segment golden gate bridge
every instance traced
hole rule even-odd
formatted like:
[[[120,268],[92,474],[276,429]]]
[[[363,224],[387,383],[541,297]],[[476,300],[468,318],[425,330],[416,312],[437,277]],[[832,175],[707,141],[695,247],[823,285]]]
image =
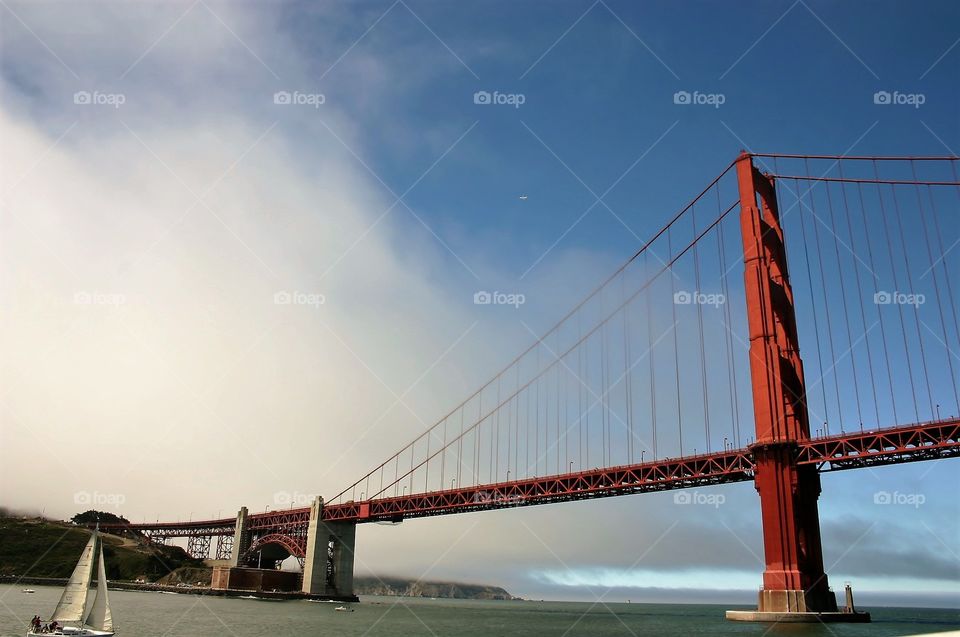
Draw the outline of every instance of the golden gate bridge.
[[[136,531],[153,543],[184,536],[191,556],[227,560],[236,569],[266,559],[271,567],[290,555],[301,560],[303,593],[352,598],[356,525],[754,480],[760,498],[765,562],[757,613],[728,614],[732,619],[863,620],[868,616],[840,612],[824,571],[817,504],[821,472],[942,459],[960,454],[958,379],[960,332],[955,294],[955,248],[960,242],[960,187],[956,157],[835,156],[743,153],[675,214],[670,221],[621,266],[497,374],[416,438],[329,500],[317,499],[312,506],[208,520],[101,526],[107,530]]]

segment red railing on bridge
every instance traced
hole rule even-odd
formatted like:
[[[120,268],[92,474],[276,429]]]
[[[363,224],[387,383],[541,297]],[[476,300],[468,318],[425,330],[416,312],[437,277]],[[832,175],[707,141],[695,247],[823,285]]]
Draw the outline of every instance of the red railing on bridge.
[[[330,505],[324,508],[323,519],[360,522],[395,521],[405,518],[430,516],[677,489],[707,486],[753,479],[754,465],[750,449],[734,449],[713,453],[533,479],[489,484],[432,493]],[[815,464],[824,472],[885,464],[934,459],[960,455],[960,419],[951,419],[863,432],[858,431],[817,438],[798,443],[797,457],[800,464]],[[162,531],[171,537],[234,534],[235,518],[215,520],[100,526],[105,531]],[[309,507],[250,514],[248,529],[282,534],[302,530],[309,522]]]

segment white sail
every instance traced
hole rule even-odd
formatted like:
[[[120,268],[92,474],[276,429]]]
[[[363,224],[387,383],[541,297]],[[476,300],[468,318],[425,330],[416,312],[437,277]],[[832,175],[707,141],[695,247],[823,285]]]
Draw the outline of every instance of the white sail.
[[[98,534],[95,530],[83,551],[83,552],[67,584],[51,619],[60,622],[80,622],[83,618],[90,582],[92,578],[94,561],[93,557]]]
[[[112,616],[110,608],[104,560],[103,542],[101,540],[99,550],[98,582],[95,599],[87,616],[85,624],[97,630],[104,631],[113,631],[113,625]]]

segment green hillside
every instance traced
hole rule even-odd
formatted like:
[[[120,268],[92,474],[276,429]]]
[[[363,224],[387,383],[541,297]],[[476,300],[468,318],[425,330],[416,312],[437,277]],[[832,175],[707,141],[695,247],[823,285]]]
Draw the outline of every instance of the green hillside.
[[[90,530],[67,523],[31,518],[0,517],[0,575],[68,578],[90,536]],[[138,539],[103,534],[104,548],[108,580],[135,580],[139,578],[153,581],[180,567],[203,567],[203,562],[189,557],[185,551],[178,547],[145,546]]]

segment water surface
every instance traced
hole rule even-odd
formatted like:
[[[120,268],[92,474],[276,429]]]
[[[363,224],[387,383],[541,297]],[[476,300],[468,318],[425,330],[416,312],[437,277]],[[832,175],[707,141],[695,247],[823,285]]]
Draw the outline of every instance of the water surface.
[[[149,592],[111,591],[111,601],[120,637],[245,637],[249,636],[304,637],[450,636],[463,637],[531,636],[602,637],[617,635],[654,635],[658,637],[690,637],[695,635],[866,637],[892,637],[960,629],[960,610],[870,608],[874,621],[870,624],[768,625],[725,621],[724,612],[728,606],[653,604],[601,604],[557,602],[434,600],[416,598],[364,597],[353,613],[334,612],[335,604],[300,601],[268,601]],[[22,586],[1,585],[0,590],[0,635],[22,637],[32,615],[48,616],[57,603],[62,588],[35,586],[36,594],[22,594]]]

